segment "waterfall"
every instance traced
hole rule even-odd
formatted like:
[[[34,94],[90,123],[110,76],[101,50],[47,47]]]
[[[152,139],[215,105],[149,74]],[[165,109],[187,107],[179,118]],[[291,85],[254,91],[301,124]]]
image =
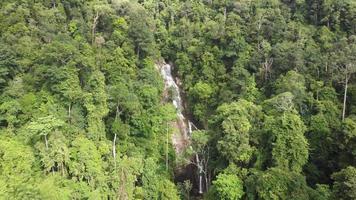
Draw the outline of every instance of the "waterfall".
[[[177,112],[178,116],[182,116],[184,118],[183,114],[182,113],[183,110],[182,99],[180,95],[180,90],[178,86],[174,80],[172,73],[171,65],[167,64],[164,64],[161,68],[161,73],[164,79],[165,85],[165,90],[172,88],[173,90],[173,97],[172,95],[173,104],[177,110]]]
[[[164,64],[161,68],[161,74],[164,80],[165,86],[165,91],[167,91],[172,88],[172,102],[175,108],[177,113],[178,119],[182,124],[182,128],[184,129],[180,131],[184,134],[184,137],[190,137],[192,132],[192,130],[193,126],[196,130],[196,126],[184,116],[183,111],[184,109],[179,86],[176,83],[172,75],[172,69],[171,65],[167,64]]]
[[[172,142],[175,149],[178,154],[188,147],[190,143],[190,139],[193,129],[196,130],[198,129],[191,121],[184,116],[183,112],[184,108],[181,95],[180,89],[173,77],[172,73],[172,69],[171,65],[167,64],[163,64],[160,68],[161,74],[164,80],[165,86],[164,90],[166,94],[164,95],[168,97],[168,92],[171,88],[172,92],[172,102],[176,110],[178,118],[177,121],[177,125],[180,131],[181,136],[173,135]],[[203,181],[202,181],[204,173],[204,166],[197,153],[195,156],[196,165],[198,170],[198,189],[199,194],[203,194]]]

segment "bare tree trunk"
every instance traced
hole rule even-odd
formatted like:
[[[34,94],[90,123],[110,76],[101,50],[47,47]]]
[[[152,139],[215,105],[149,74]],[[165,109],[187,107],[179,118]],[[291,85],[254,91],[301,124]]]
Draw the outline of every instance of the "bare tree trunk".
[[[344,94],[343,105],[342,120],[343,122],[345,118],[346,106],[347,95],[348,85],[348,78],[349,80],[348,74],[346,74],[345,79],[345,83]]]
[[[116,112],[115,121],[116,119],[117,121],[120,114],[119,107],[117,104],[116,108]]]
[[[48,150],[48,144],[47,135],[44,135],[45,141],[46,150]]]
[[[273,59],[271,58],[269,59],[265,58],[265,62],[263,64],[264,76],[264,80],[267,81],[268,79],[269,74],[271,71],[271,67],[273,63]]]
[[[114,161],[115,171],[116,169],[116,144],[117,134],[115,134],[114,137],[113,143],[112,150]]]
[[[203,191],[202,180],[203,182],[202,177],[203,179],[202,175],[203,171],[203,167],[200,162],[200,160],[198,154],[196,154],[196,160],[198,169],[199,185],[199,194],[203,194]]]
[[[210,157],[209,148],[207,148],[207,154],[205,164],[204,162],[205,171],[204,175],[205,175],[206,191],[210,190],[209,189],[209,184],[208,169],[208,165]]]

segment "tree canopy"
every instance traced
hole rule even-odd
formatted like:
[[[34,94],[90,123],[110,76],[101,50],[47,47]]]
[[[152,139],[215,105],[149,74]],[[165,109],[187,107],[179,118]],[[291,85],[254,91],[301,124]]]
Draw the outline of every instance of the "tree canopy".
[[[352,0],[240,0],[140,0],[136,1],[120,0],[41,0],[1,0],[0,8],[0,199],[249,199],[356,199],[356,2]],[[178,88],[170,87],[161,76],[161,67],[166,63],[170,65],[172,78]],[[179,96],[182,108],[176,109],[171,101]]]

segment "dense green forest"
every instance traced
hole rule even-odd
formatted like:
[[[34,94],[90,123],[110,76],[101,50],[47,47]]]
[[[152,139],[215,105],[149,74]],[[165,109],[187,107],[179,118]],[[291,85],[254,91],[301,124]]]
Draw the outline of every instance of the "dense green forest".
[[[216,199],[235,200],[239,199],[356,200],[356,0],[348,0],[0,0],[0,199],[11,200],[116,199],[120,200],[143,199],[169,200],[182,199]],[[158,69],[164,61],[171,64],[185,103],[185,114],[197,127],[189,138],[190,144],[178,154],[170,138],[177,130],[172,124],[177,118],[175,107],[164,97],[165,83]],[[198,178],[204,179],[202,191],[198,191]],[[177,170],[184,175],[177,179]]]

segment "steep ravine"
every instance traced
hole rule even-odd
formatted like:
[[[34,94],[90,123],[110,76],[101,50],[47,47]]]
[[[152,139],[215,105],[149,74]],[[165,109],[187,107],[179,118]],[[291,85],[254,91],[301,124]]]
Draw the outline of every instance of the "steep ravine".
[[[189,145],[189,136],[190,132],[189,125],[190,124],[189,120],[187,120],[183,114],[183,106],[182,99],[180,94],[180,90],[174,79],[172,75],[172,69],[171,65],[164,63],[160,66],[160,72],[164,80],[165,85],[164,92],[164,96],[167,101],[170,97],[171,98],[173,104],[176,109],[177,115],[177,120],[175,124],[173,125],[178,128],[179,132],[175,131],[175,132],[172,137],[172,143],[174,147],[177,154],[179,154],[183,152]],[[171,97],[168,96],[172,95]]]
[[[184,100],[182,97],[182,93],[177,82],[177,78],[175,78],[172,72],[172,65],[164,62],[156,65],[159,70],[164,80],[165,86],[163,94],[165,101],[171,100],[173,105],[176,109],[177,115],[177,120],[171,124],[174,128],[174,132],[172,136],[172,143],[175,150],[177,156],[181,156],[184,151],[188,148],[192,148],[190,146],[191,140],[190,142],[192,131],[197,127],[189,119],[184,113]],[[192,163],[185,166],[181,166],[175,170],[175,182],[182,182],[185,180],[189,180],[193,185],[193,189],[192,193],[197,194],[203,194],[203,185],[202,176],[199,172],[199,165],[195,164],[199,162],[199,158],[197,155],[193,157],[187,159],[191,159]]]

